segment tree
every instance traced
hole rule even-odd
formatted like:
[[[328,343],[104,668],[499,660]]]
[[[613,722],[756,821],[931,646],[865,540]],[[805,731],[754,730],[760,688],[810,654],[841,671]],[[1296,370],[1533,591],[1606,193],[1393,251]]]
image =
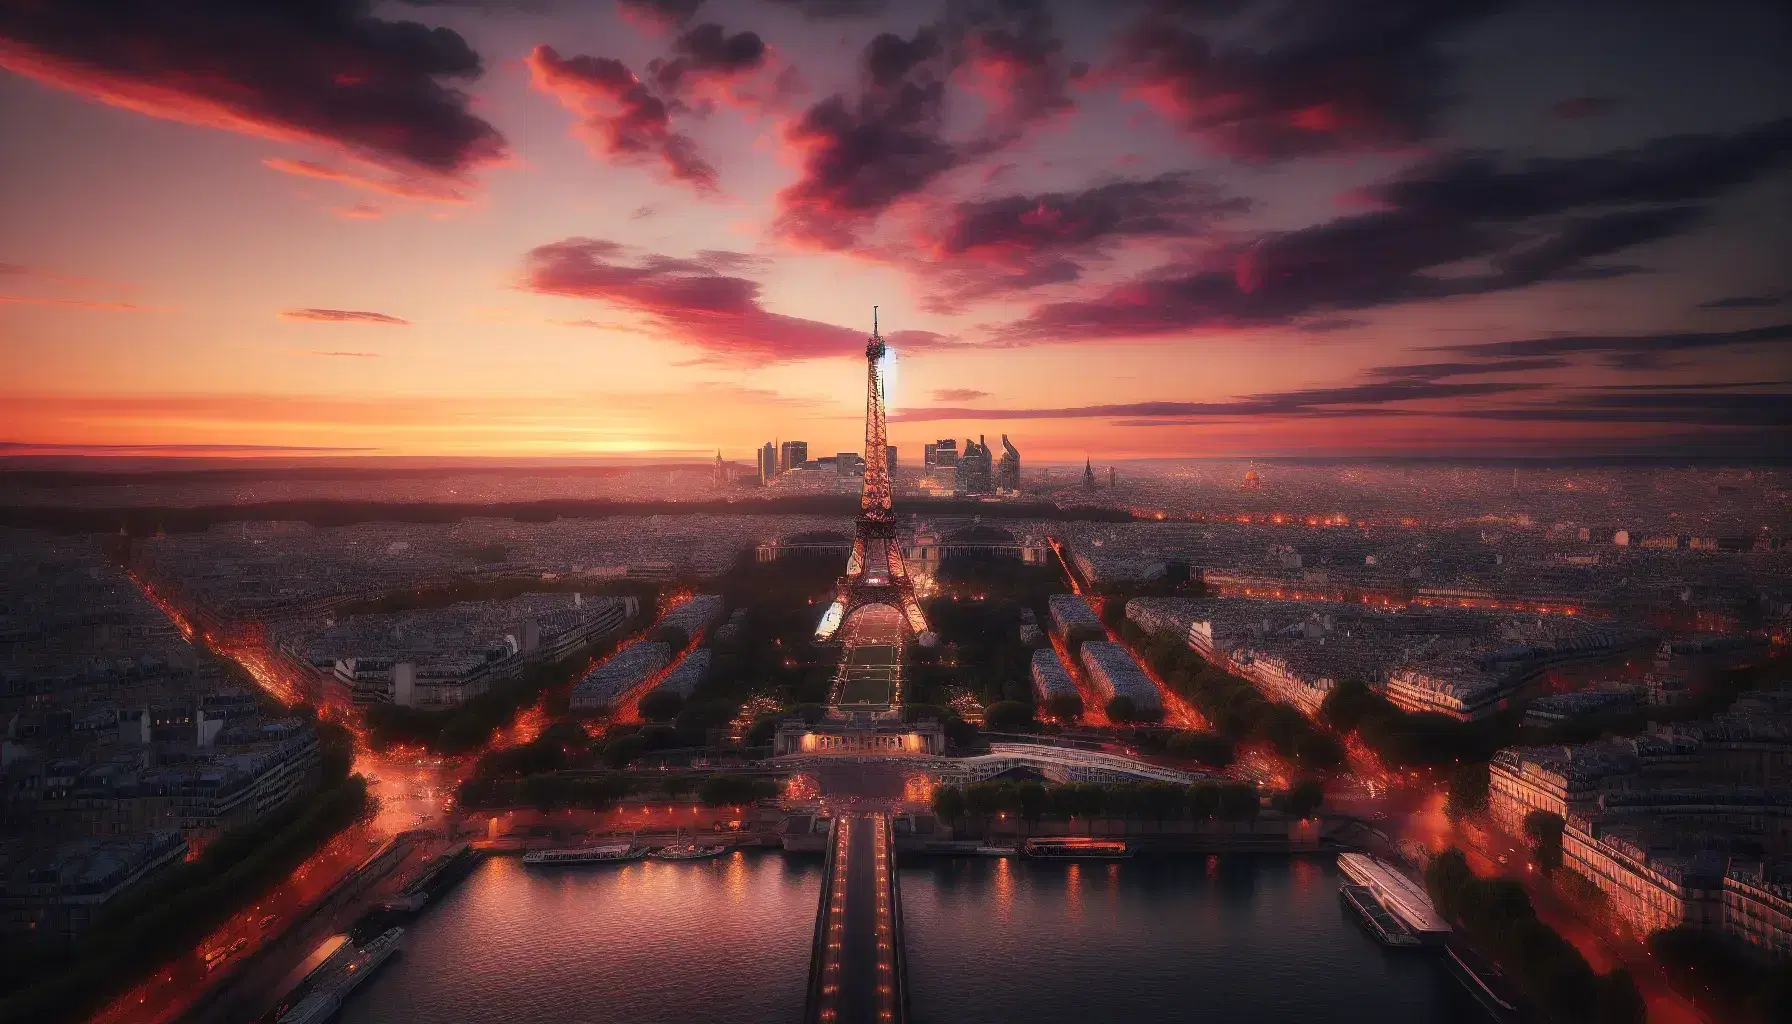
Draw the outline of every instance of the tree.
[[[1128,723],[1138,720],[1138,712],[1136,703],[1130,696],[1119,694],[1110,699],[1106,706],[1106,714],[1110,721],[1116,723]]]
[[[966,809],[968,813],[981,819],[990,817],[1000,810],[1002,802],[998,783],[974,783],[965,789],[964,794]]]
[[[718,773],[707,776],[698,789],[698,796],[703,805],[711,807],[741,805],[757,799],[759,791],[753,779],[743,776]]]
[[[1565,823],[1560,815],[1544,811],[1532,811],[1524,818],[1523,829],[1526,838],[1531,843],[1533,856],[1540,869],[1551,873],[1562,865],[1562,835]]]
[[[1199,823],[1211,820],[1218,815],[1220,804],[1219,786],[1209,783],[1195,783],[1188,787],[1185,797],[1185,811],[1191,819]]]
[[[1045,706],[1046,714],[1057,721],[1073,722],[1081,719],[1084,713],[1084,703],[1079,693],[1056,694],[1047,700]]]
[[[767,713],[756,717],[743,739],[747,747],[758,747],[770,745],[773,741],[781,716],[776,713]]]
[[[1225,820],[1234,821],[1251,819],[1257,815],[1261,802],[1260,794],[1254,785],[1247,783],[1222,786],[1219,793],[1218,816]]]
[[[1016,788],[1016,795],[1019,813],[1023,820],[1030,824],[1035,823],[1044,815],[1050,804],[1048,793],[1044,785],[1035,781],[1028,781],[1019,784]]]
[[[1295,782],[1287,791],[1278,795],[1274,803],[1275,809],[1299,818],[1307,818],[1323,804],[1324,796],[1322,783],[1318,779],[1306,778]]]
[[[1014,701],[1003,700],[991,705],[984,714],[987,728],[998,730],[1023,730],[1035,727],[1034,710],[1032,705]]]
[[[1623,968],[1619,968],[1601,977],[1598,996],[1596,1021],[1600,1024],[1645,1024],[1648,1014],[1646,1005],[1629,971]]]
[[[667,690],[656,689],[643,697],[638,702],[637,709],[641,717],[649,721],[668,721],[674,718],[684,706],[684,699],[677,693]]]
[[[1347,734],[1355,730],[1362,719],[1376,710],[1380,697],[1359,679],[1345,679],[1337,684],[1326,696],[1320,710],[1320,719],[1340,733]]]
[[[637,733],[618,737],[606,743],[602,752],[602,757],[605,764],[613,768],[622,768],[640,756],[646,749],[646,740]]]
[[[1232,764],[1235,758],[1235,748],[1231,741],[1215,733],[1184,730],[1172,734],[1166,749],[1172,756],[1195,761],[1212,767],[1223,768]]]
[[[967,809],[963,792],[957,786],[940,786],[934,792],[932,804],[935,815],[941,820],[949,823],[963,817]]]
[[[1484,763],[1472,763],[1463,766],[1453,773],[1449,782],[1446,811],[1450,818],[1457,819],[1485,810],[1489,799],[1489,766]]]

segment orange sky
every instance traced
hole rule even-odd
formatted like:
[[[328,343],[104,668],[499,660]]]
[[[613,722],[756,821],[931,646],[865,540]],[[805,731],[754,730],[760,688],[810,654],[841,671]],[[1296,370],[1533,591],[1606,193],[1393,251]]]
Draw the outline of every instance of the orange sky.
[[[1785,418],[1764,410],[1785,385],[1792,245],[1775,226],[1792,218],[1787,70],[1748,41],[1773,28],[1750,8],[1692,29],[1647,11],[1618,31],[1591,14],[1514,12],[1414,29],[1441,69],[1389,85],[1436,92],[1425,110],[1264,69],[1230,82],[1163,43],[1210,29],[1181,23],[1142,37],[1126,15],[1040,1],[1001,37],[956,25],[936,4],[895,4],[882,19],[814,20],[788,5],[712,0],[684,23],[607,9],[510,13],[377,4],[372,17],[443,25],[465,41],[414,60],[347,23],[337,44],[307,43],[270,10],[216,40],[169,15],[125,25],[83,0],[51,12],[0,16],[0,115],[16,143],[0,176],[0,441],[8,448],[335,450],[397,455],[724,455],[743,460],[765,439],[808,439],[813,453],[861,446],[862,342],[875,303],[896,350],[891,439],[905,450],[942,435],[1008,434],[1035,461],[1207,454],[1550,453],[1558,449],[1771,442]],[[1444,212],[1422,191],[1464,171],[1466,154],[1481,154],[1523,199]],[[1650,141],[1691,135],[1724,169],[1704,172]],[[906,47],[901,81],[873,74],[877,32]],[[265,75],[222,60],[261,45],[285,56]],[[1673,44],[1688,34],[1731,45],[1722,63]],[[1299,36],[1263,44],[1319,54],[1319,42]],[[1339,42],[1319,62],[1363,59]],[[1576,173],[1609,192],[1573,194]],[[911,117],[899,95],[934,104]]]

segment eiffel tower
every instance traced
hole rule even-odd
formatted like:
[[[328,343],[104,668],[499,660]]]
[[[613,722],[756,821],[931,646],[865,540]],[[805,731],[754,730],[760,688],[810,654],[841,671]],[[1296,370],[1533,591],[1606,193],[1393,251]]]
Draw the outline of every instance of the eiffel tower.
[[[892,485],[889,477],[885,393],[879,365],[888,350],[877,328],[877,309],[874,305],[874,329],[866,347],[867,375],[864,474],[860,513],[857,519],[854,542],[844,576],[838,581],[836,597],[823,616],[815,634],[818,640],[831,639],[854,614],[870,605],[886,605],[900,614],[903,640],[919,638],[924,645],[933,639],[914,593],[913,583],[906,571],[892,507]]]

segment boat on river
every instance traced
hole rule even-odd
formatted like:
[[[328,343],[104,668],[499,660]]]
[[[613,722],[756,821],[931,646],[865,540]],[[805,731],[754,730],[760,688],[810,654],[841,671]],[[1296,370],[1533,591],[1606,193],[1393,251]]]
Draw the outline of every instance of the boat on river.
[[[666,846],[654,851],[651,855],[655,859],[671,861],[688,861],[714,858],[727,852],[728,848],[725,844],[699,844],[693,841],[686,843]]]
[[[1110,860],[1125,859],[1133,856],[1133,851],[1125,841],[1087,837],[1060,837],[1056,838],[1038,838],[1026,840],[1022,847],[1023,854],[1030,858],[1045,860]]]
[[[631,840],[576,848],[542,850],[527,852],[522,859],[525,865],[548,867],[619,863],[638,860],[646,856],[649,851],[644,847],[635,846]]]

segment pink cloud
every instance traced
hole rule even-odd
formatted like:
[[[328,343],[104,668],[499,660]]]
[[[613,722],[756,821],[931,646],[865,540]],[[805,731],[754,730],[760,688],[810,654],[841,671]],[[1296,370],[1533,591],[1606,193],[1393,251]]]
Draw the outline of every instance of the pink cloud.
[[[716,188],[716,171],[702,159],[690,137],[672,130],[669,106],[617,59],[588,56],[561,57],[551,46],[537,46],[526,60],[534,85],[580,118],[576,131],[595,155],[625,162],[658,159],[672,178],[691,184],[703,193]]]
[[[535,248],[527,255],[522,287],[538,294],[598,300],[647,317],[669,338],[729,361],[781,361],[863,354],[867,337],[862,331],[771,312],[761,305],[759,283],[728,272],[756,266],[757,260],[736,253],[704,252],[688,259],[649,253],[635,254],[617,242],[584,238],[571,238]],[[892,333],[891,344],[910,351],[952,346],[954,342],[932,332],[908,331]]]

